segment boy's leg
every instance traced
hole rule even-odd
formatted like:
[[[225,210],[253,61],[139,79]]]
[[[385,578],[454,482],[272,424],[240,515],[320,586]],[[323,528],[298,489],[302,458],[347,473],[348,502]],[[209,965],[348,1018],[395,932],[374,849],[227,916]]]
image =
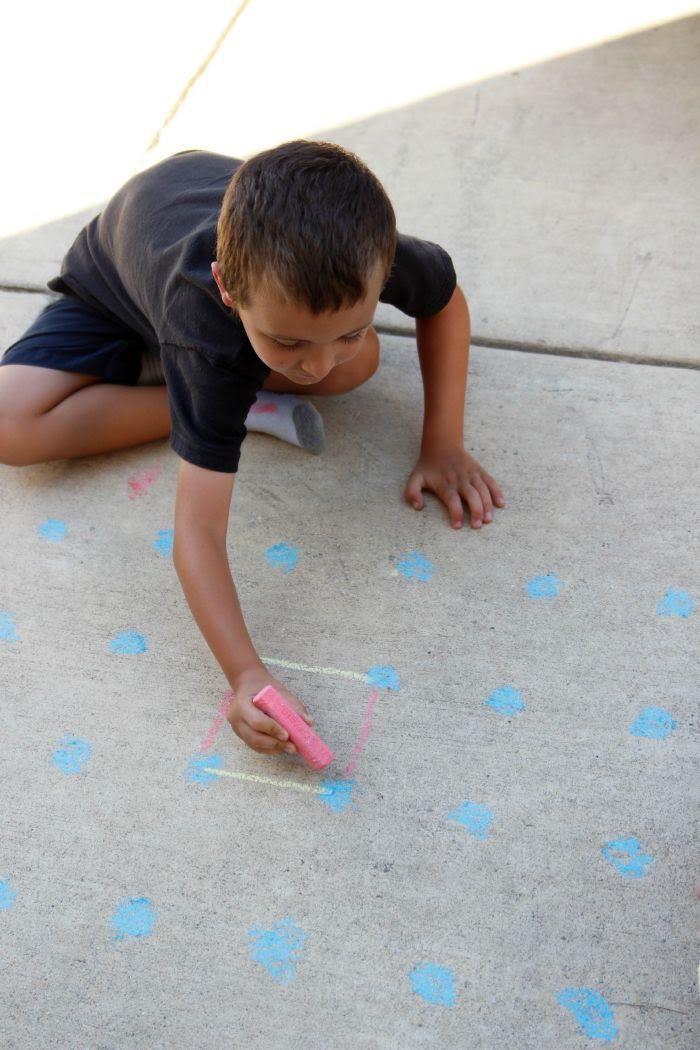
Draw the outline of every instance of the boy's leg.
[[[313,384],[299,384],[275,371],[270,372],[246,420],[246,428],[270,434],[317,454],[324,450],[325,442],[323,419],[316,408],[305,395],[339,395],[354,389],[371,377],[377,369],[379,362],[379,342],[375,330],[370,326],[361,350],[350,360],[335,368],[320,382]]]
[[[38,366],[9,363],[0,368],[0,462],[18,466],[101,453],[165,438],[170,434],[171,423],[165,386],[134,386],[103,382],[97,377]]]
[[[135,386],[102,382],[98,377],[39,366],[6,363],[0,370],[0,463],[18,466],[97,454],[142,444],[170,436],[171,425],[166,386]],[[363,350],[354,358],[336,369],[318,384],[299,385],[275,372],[270,373],[263,389],[304,394],[340,394],[356,388],[376,371],[379,358],[379,342],[375,331],[370,327]]]

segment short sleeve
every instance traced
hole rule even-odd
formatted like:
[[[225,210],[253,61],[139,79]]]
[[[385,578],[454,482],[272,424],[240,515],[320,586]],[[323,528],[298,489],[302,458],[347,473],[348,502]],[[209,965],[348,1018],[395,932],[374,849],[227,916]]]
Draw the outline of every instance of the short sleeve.
[[[222,472],[235,473],[238,468],[242,443],[247,433],[245,420],[263,382],[242,369],[237,371],[234,362],[224,362],[201,350],[161,342],[160,349],[167,390],[171,423],[170,446],[180,457],[197,466]]]
[[[456,272],[450,256],[442,247],[430,241],[398,233],[394,263],[388,280],[379,297],[379,301],[392,305],[413,318],[429,317],[440,311],[450,300],[457,284]]]

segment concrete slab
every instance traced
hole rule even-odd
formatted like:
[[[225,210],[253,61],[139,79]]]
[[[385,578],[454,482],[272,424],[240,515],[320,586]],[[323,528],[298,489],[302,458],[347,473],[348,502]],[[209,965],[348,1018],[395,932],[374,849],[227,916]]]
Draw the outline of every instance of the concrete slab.
[[[534,5],[516,14],[512,5],[496,4],[485,17],[484,7],[431,6],[431,18],[412,25],[391,53],[375,54],[358,25],[326,56],[327,22],[318,23],[319,0],[300,0],[286,15],[295,22],[280,34],[277,48],[288,48],[303,26],[315,26],[317,47],[313,64],[273,53],[263,71],[268,88],[233,125],[221,120],[221,98],[244,98],[268,39],[264,5],[251,5],[184,103],[159,144],[162,153],[197,146],[245,156],[291,137],[327,138],[357,152],[381,178],[395,205],[400,229],[442,243],[454,258],[459,280],[471,304],[474,340],[571,348],[634,357],[700,363],[700,305],[693,278],[700,264],[695,203],[700,195],[699,168],[690,160],[700,155],[699,15],[585,47],[582,28],[590,12],[614,11],[616,5],[589,5],[577,14],[578,44],[522,60],[494,77],[494,67],[505,70],[503,26],[506,21],[526,49],[550,26],[571,19],[571,7]],[[403,85],[409,69],[420,84],[443,61],[442,83],[453,80],[453,90],[431,91],[407,104],[381,104],[395,79]],[[381,307],[379,323],[405,327],[405,317],[390,307]],[[341,121],[352,97],[362,119]],[[355,76],[358,53],[363,55],[359,101]],[[392,5],[371,4],[385,13]]]
[[[60,272],[61,260],[79,232],[94,216],[100,213],[107,202],[107,198],[77,212],[57,218],[53,221],[38,225],[33,229],[6,236],[0,242],[0,288],[11,291],[18,289],[44,294],[51,299],[56,295],[47,289],[46,283],[51,277]]]
[[[14,99],[15,140],[23,158],[6,190],[8,214],[0,247],[0,286],[40,288],[56,270],[73,237],[129,175],[180,149],[198,147],[244,156],[293,137],[326,138],[358,152],[382,179],[395,205],[401,230],[441,242],[451,253],[472,312],[473,341],[494,345],[526,345],[698,365],[700,306],[693,279],[700,263],[694,205],[700,191],[697,165],[687,162],[700,151],[700,102],[697,69],[700,16],[633,31],[636,26],[682,12],[683,4],[589,5],[579,13],[543,0],[520,13],[509,5],[458,9],[446,0],[431,6],[431,19],[407,17],[399,24],[392,4],[356,5],[356,19],[338,35],[336,16],[321,0],[301,0],[292,7],[259,2],[246,7],[165,124],[162,117],[205,52],[224,11],[215,4],[188,45],[184,17],[168,14],[169,52],[159,43],[163,12],[140,28],[138,48],[155,58],[130,61],[130,77],[110,73],[112,61],[122,70],[129,23],[115,25],[115,47],[104,59],[100,93],[90,96],[92,110],[63,115],[48,132],[61,138],[64,163],[54,166],[47,186],[45,157],[53,141],[43,142],[40,165],[25,148],[26,128],[36,116],[29,102]],[[409,331],[406,316],[382,305],[377,323]],[[303,31],[306,44],[302,57],[290,54]],[[626,31],[631,35],[601,43],[603,35]],[[77,60],[66,75],[86,78]],[[116,124],[117,108],[134,118]],[[505,38],[501,27],[509,17],[513,32]],[[387,53],[385,41],[390,32],[395,46]],[[368,41],[368,18],[377,31]],[[277,34],[269,38],[272,12]],[[64,185],[60,197],[45,197]]]
[[[265,759],[245,747],[224,722],[203,752],[227,687],[189,612],[168,553],[178,460],[165,441],[114,454],[23,468],[0,467],[4,544],[0,554],[4,828],[0,881],[3,1041],[7,1049],[229,1046],[364,1050],[416,1046],[568,1050],[612,1039],[623,1048],[691,1050],[698,953],[692,923],[692,800],[698,694],[693,667],[698,648],[697,493],[687,485],[697,458],[697,372],[473,348],[464,441],[503,487],[507,504],[489,527],[452,531],[444,506],[429,494],[420,514],[401,501],[420,438],[422,392],[412,341],[384,337],[381,368],[364,387],[340,398],[313,398],[326,421],[327,449],[318,458],[260,433],[246,438],[231,514],[228,552],[251,637],[270,669],[305,700],[337,757],[327,775],[312,774],[292,758]],[[287,570],[265,554],[276,544],[289,545]],[[286,780],[331,791],[325,796],[284,786]],[[359,757],[354,752],[368,722],[369,734]]]
[[[54,298],[53,294],[42,295],[33,293],[6,293],[0,292],[0,357],[10,345],[18,340],[39,314],[42,308],[50,303]]]

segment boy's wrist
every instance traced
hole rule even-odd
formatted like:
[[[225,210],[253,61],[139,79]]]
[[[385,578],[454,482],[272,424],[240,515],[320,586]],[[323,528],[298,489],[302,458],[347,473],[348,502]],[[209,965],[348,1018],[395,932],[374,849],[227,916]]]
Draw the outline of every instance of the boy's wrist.
[[[261,661],[258,661],[239,667],[233,672],[227,674],[227,679],[232,689],[236,692],[249,687],[253,690],[251,696],[263,686],[258,684],[262,678],[268,678],[272,677],[269,671]]]

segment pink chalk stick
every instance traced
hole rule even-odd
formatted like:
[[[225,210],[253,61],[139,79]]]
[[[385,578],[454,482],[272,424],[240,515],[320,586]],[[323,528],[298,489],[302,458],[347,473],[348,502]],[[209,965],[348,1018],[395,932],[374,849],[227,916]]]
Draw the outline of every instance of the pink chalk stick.
[[[287,731],[290,739],[305,762],[314,769],[319,770],[328,766],[334,757],[333,753],[320,738],[272,685],[266,685],[251,701],[255,705]]]

